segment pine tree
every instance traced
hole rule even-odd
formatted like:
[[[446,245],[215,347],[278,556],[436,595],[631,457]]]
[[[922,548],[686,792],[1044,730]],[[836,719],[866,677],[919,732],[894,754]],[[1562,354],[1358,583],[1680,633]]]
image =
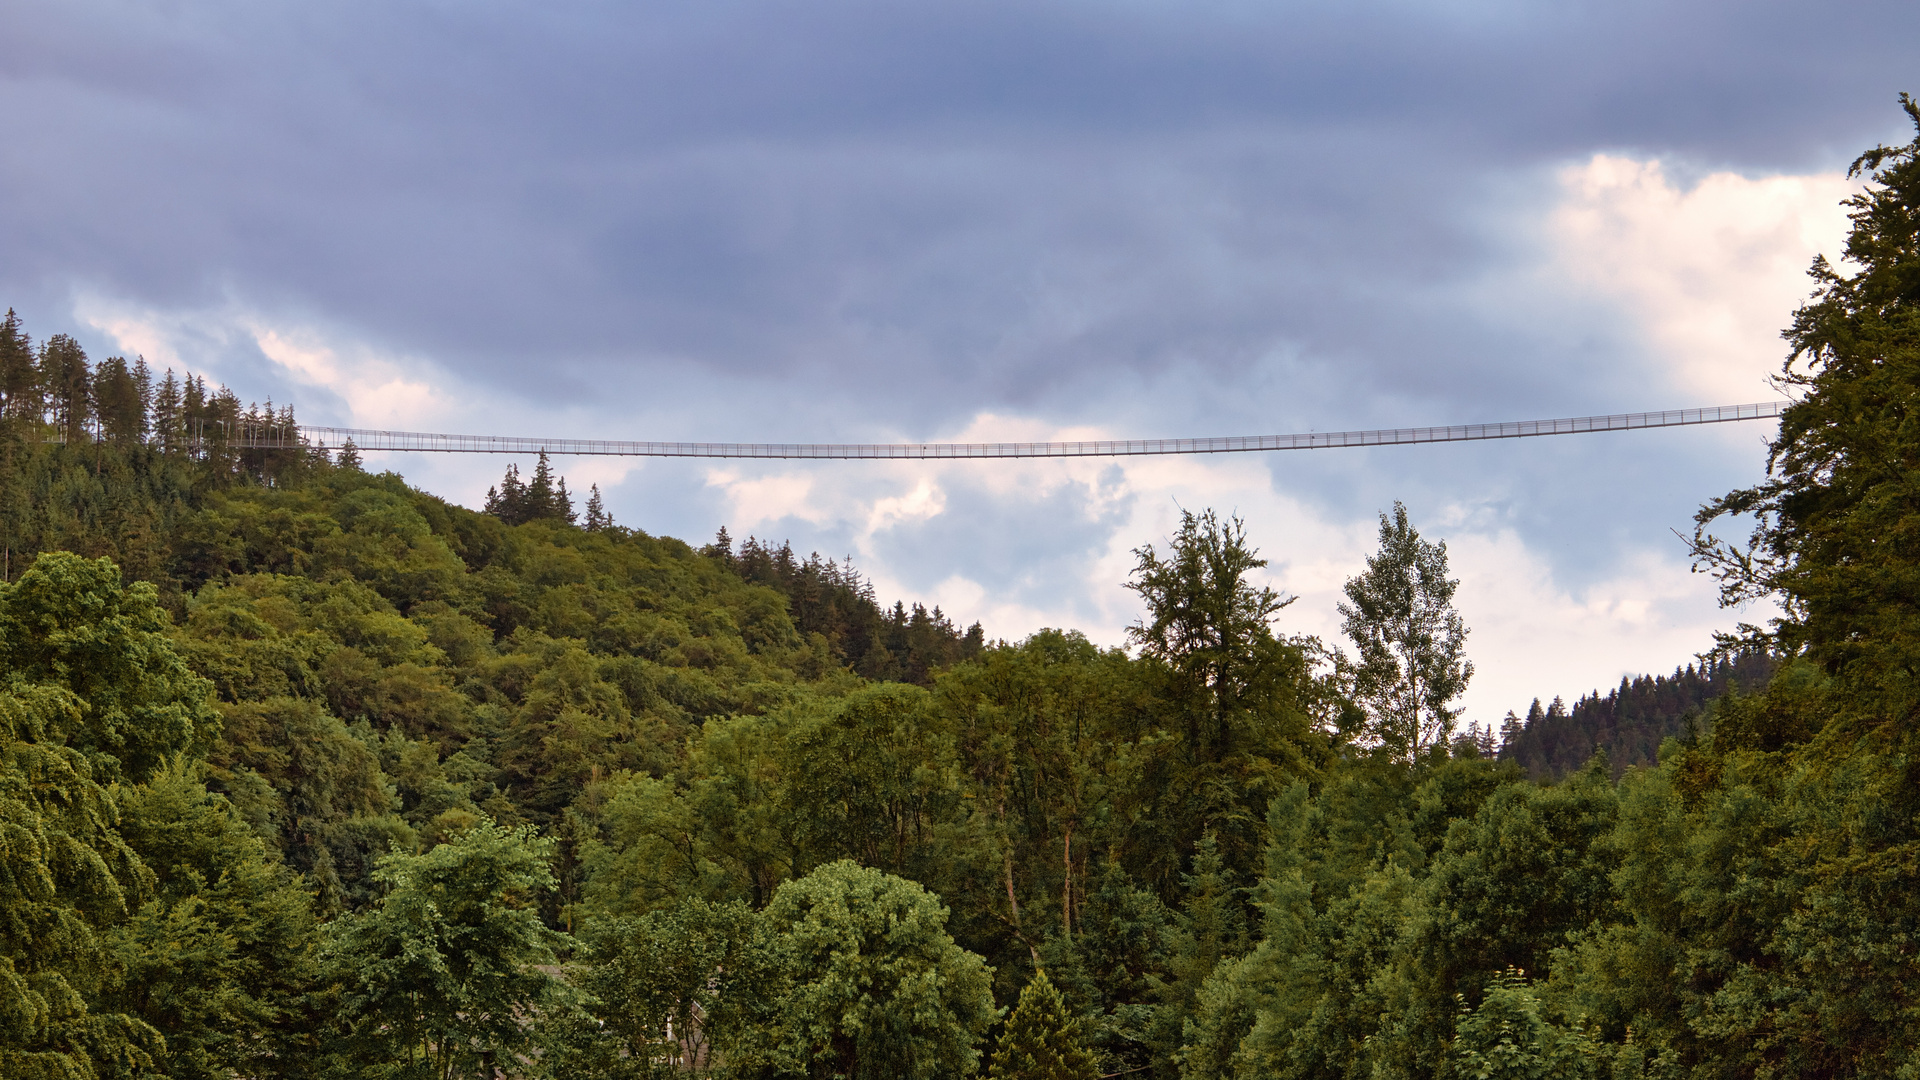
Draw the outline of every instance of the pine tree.
[[[10,308],[0,326],[0,415],[11,420],[39,420],[43,408],[40,382],[34,363],[30,342],[15,312]]]
[[[93,373],[92,398],[101,433],[107,439],[124,444],[135,442],[143,436],[146,420],[140,389],[133,372],[123,357],[115,356],[101,362]]]
[[[88,434],[87,425],[93,414],[90,365],[83,349],[74,339],[66,334],[52,336],[42,347],[40,361],[41,381],[48,391],[55,424],[63,430],[66,442],[71,445],[86,441]]]
[[[1817,256],[1809,272],[1817,287],[1784,335],[1792,351],[1777,381],[1794,400],[1782,413],[1779,435],[1770,445],[1766,481],[1715,499],[1699,511],[1693,547],[1697,565],[1719,577],[1727,606],[1759,597],[1777,598],[1783,612],[1770,631],[1744,626],[1744,643],[1807,658],[1855,684],[1910,687],[1920,661],[1920,491],[1912,481],[1920,434],[1912,419],[1920,402],[1920,175],[1920,102],[1903,93],[1899,99],[1917,134],[1910,144],[1872,149],[1853,161],[1849,177],[1868,176],[1863,191],[1845,200],[1852,224],[1840,268]],[[1707,531],[1723,516],[1756,522],[1746,545],[1731,544]],[[1914,716],[1908,697],[1889,704],[1889,715]]]
[[[548,515],[557,520],[562,520],[570,525],[575,523],[577,515],[567,488],[564,476],[558,478]]]
[[[152,415],[151,427],[155,441],[166,450],[177,449],[182,440],[183,402],[181,386],[173,371],[169,367],[154,393],[151,411]]]
[[[205,429],[207,417],[207,389],[204,380],[189,373],[185,376],[181,412],[182,442],[189,452],[197,456],[202,453],[206,434]]]
[[[362,463],[358,450],[350,437],[343,444],[338,456],[337,465],[341,469],[355,472],[362,471]]]
[[[611,527],[613,523],[611,516],[605,511],[603,500],[596,483],[590,486],[590,495],[586,505],[585,528],[590,531],[600,531]]]
[[[1067,1014],[1064,1000],[1042,969],[1028,982],[996,1046],[989,1074],[995,1080],[1095,1080],[1099,1075],[1095,1057],[1080,1042],[1077,1022]]]
[[[516,463],[510,462],[499,486],[489,489],[484,511],[499,518],[509,525],[517,525],[526,521],[527,491],[526,485],[521,481]]]
[[[137,356],[131,370],[139,407],[139,436],[144,440],[149,436],[152,430],[151,418],[155,399],[155,388],[151,371],[143,356]]]
[[[526,488],[526,503],[523,509],[523,520],[552,516],[555,497],[554,476],[549,459],[545,451],[540,451],[532,479]]]

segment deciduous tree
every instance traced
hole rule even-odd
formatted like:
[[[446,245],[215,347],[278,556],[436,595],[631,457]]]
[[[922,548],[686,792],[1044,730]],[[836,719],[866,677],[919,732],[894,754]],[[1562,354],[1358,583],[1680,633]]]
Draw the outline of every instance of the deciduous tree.
[[[1345,583],[1346,601],[1339,605],[1344,630],[1356,647],[1356,656],[1346,666],[1353,693],[1368,711],[1373,739],[1397,758],[1412,762],[1428,748],[1447,743],[1460,710],[1452,707],[1473,674],[1473,665],[1463,657],[1467,628],[1451,602],[1459,582],[1449,577],[1446,544],[1424,541],[1410,523],[1404,506],[1396,501],[1392,516],[1380,515],[1379,552],[1367,558],[1367,570]]]

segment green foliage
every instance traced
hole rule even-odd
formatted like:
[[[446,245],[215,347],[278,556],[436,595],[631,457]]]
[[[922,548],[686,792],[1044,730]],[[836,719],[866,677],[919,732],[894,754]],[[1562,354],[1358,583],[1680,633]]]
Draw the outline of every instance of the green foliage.
[[[1460,711],[1449,706],[1465,690],[1474,668],[1463,656],[1467,629],[1451,602],[1459,581],[1448,578],[1446,544],[1423,541],[1410,523],[1404,506],[1396,501],[1392,517],[1380,515],[1380,552],[1368,558],[1366,571],[1345,583],[1347,602],[1340,604],[1344,632],[1353,640],[1357,655],[1348,665],[1354,697],[1366,707],[1371,719],[1370,735],[1389,753],[1412,763],[1431,747],[1445,747]]]
[[[575,967],[574,983],[588,998],[587,1012],[549,1048],[545,1069],[555,1077],[634,1078],[709,1072],[728,1056],[779,1000],[786,976],[786,960],[780,939],[768,923],[740,902],[715,904],[695,899],[636,918],[606,918],[591,922],[581,937],[589,960]]]
[[[157,777],[150,786],[123,788],[117,793],[122,838],[155,876],[146,900],[108,937],[117,967],[115,985],[100,997],[99,1006],[141,1019],[165,1038],[165,1052],[156,1056],[158,1071],[169,1077],[298,1076],[304,1071],[292,1057],[301,1047],[303,1000],[313,979],[318,926],[310,898],[284,866],[277,863],[227,803],[179,770]]]
[[[1783,412],[1779,434],[1769,449],[1767,482],[1714,499],[1700,511],[1694,546],[1698,561],[1717,576],[1729,603],[1759,596],[1776,596],[1786,609],[1768,639],[1784,653],[1806,653],[1832,674],[1850,673],[1868,696],[1912,701],[1920,658],[1914,630],[1920,619],[1920,504],[1910,477],[1920,440],[1913,416],[1920,403],[1920,104],[1903,94],[1900,101],[1917,128],[1915,143],[1872,149],[1854,161],[1850,176],[1868,175],[1867,189],[1847,200],[1852,225],[1842,259],[1852,265],[1843,271],[1818,256],[1810,271],[1817,287],[1784,334],[1793,349],[1779,379],[1798,399]],[[1750,544],[1742,547],[1724,543],[1706,531],[1718,517],[1751,515],[1756,521]]]
[[[703,550],[613,525],[596,499],[578,530],[563,485],[544,462],[493,515],[451,506],[342,455],[229,447],[231,424],[291,425],[290,413],[241,413],[231,394],[115,359],[92,365],[67,338],[34,349],[13,317],[0,323],[0,1067],[5,1076],[960,1076],[979,1070],[981,1042],[1019,992],[990,1070],[995,1075],[1312,1078],[1905,1076],[1920,1074],[1920,771],[1914,753],[1916,507],[1911,493],[1920,143],[1866,154],[1846,275],[1816,263],[1819,291],[1795,319],[1790,406],[1767,483],[1708,506],[1696,550],[1734,598],[1779,595],[1787,613],[1767,640],[1772,679],[1649,680],[1534,720],[1631,743],[1631,761],[1558,745],[1548,771],[1493,759],[1479,730],[1447,743],[1468,666],[1444,546],[1421,539],[1397,504],[1342,610],[1359,655],[1330,664],[1317,642],[1274,633],[1282,598],[1252,581],[1262,565],[1239,520],[1187,513],[1165,549],[1142,548],[1132,583],[1146,605],[1131,656],[1062,630],[994,644],[921,607],[883,609],[853,568],[722,535]],[[1754,544],[1736,551],[1704,532],[1718,513],[1758,515]]]
[[[537,1043],[532,1028],[573,1008],[573,993],[555,974],[560,951],[573,946],[570,938],[543,925],[534,903],[555,885],[549,865],[553,845],[525,827],[507,827],[484,820],[424,854],[393,853],[380,860],[374,879],[390,888],[376,908],[343,917],[329,926],[324,956],[331,978],[343,987],[340,1006],[347,1042],[343,1052],[362,1076],[455,1078],[493,1076],[495,1068],[523,1069]]]
[[[786,939],[789,986],[773,1006],[770,1022],[741,1040],[736,1052],[741,1065],[759,1064],[781,1075],[868,1080],[964,1075],[973,1071],[980,1057],[977,1045],[997,1016],[990,990],[991,973],[980,957],[960,948],[946,932],[947,910],[918,884],[845,861],[828,864],[779,888],[764,917]]]
[[[989,1073],[993,1080],[1095,1080],[1100,1075],[1093,1055],[1080,1043],[1075,1020],[1067,1013],[1063,998],[1042,970],[1025,987],[995,1046]]]
[[[0,853],[0,1054],[0,1068],[9,1076],[82,1080],[149,1065],[165,1046],[158,1031],[134,1016],[93,1007],[113,976],[114,956],[107,937],[126,920],[133,901],[153,887],[153,876],[117,832],[119,811],[110,793],[95,780],[86,756],[62,744],[60,734],[81,724],[84,705],[65,688],[32,686],[14,677],[0,695],[0,720],[5,755],[0,772]]]
[[[1232,873],[1246,873],[1258,856],[1258,824],[1274,785],[1314,771],[1324,742],[1314,729],[1323,691],[1313,678],[1312,665],[1320,650],[1316,640],[1276,638],[1269,622],[1291,600],[1250,582],[1248,575],[1266,564],[1246,542],[1243,523],[1236,517],[1222,523],[1211,510],[1198,515],[1186,511],[1164,558],[1150,545],[1136,550],[1137,563],[1129,585],[1147,605],[1147,617],[1128,630],[1149,663],[1163,665],[1169,676],[1159,706],[1175,718],[1173,754],[1157,755],[1142,779],[1158,804],[1144,809],[1156,819],[1159,865],[1144,869],[1171,890],[1179,873],[1180,857],[1210,831],[1221,845]]]
[[[66,688],[82,703],[82,722],[53,736],[83,753],[103,780],[144,781],[166,766],[171,757],[193,748],[204,751],[218,726],[205,700],[211,687],[189,669],[169,640],[169,620],[152,586],[141,582],[123,588],[119,569],[106,559],[87,560],[63,551],[42,556],[16,583],[0,587],[0,666],[24,682]]]
[[[1470,1009],[1462,1002],[1456,1037],[1450,1051],[1448,1074],[1466,1080],[1540,1080],[1547,1077],[1572,1079],[1591,1074],[1591,1059],[1578,1035],[1570,1036],[1543,1019],[1541,1001],[1519,968],[1509,968],[1493,977],[1478,1005]]]

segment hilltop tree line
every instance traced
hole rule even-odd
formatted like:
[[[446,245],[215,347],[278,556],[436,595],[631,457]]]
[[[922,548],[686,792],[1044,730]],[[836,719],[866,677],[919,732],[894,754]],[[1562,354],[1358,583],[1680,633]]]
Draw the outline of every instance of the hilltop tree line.
[[[937,606],[930,611],[917,602],[910,608],[898,600],[890,610],[880,605],[872,588],[848,560],[837,563],[814,554],[800,560],[787,542],[775,548],[750,536],[737,552],[724,526],[702,553],[732,567],[743,579],[777,589],[787,598],[790,611],[801,633],[821,633],[835,659],[866,678],[928,685],[935,671],[978,655],[985,647],[984,631],[978,621],[962,632]]]
[[[302,455],[298,451],[249,449],[240,445],[243,430],[291,446],[297,442],[297,426],[291,405],[276,410],[271,402],[243,407],[234,393],[189,372],[177,376],[170,368],[157,378],[142,358],[111,357],[94,364],[74,338],[57,333],[35,347],[12,308],[0,323],[0,418],[12,439],[54,438],[76,446],[98,440],[120,447],[149,446],[168,454],[185,455],[211,463],[217,472],[240,471],[267,482]]]
[[[1778,665],[1778,657],[1763,649],[1743,649],[1727,655],[1709,655],[1700,663],[1677,668],[1671,676],[1623,677],[1620,685],[1602,697],[1597,690],[1578,698],[1570,711],[1558,696],[1545,709],[1536,698],[1523,719],[1510,712],[1499,726],[1497,749],[1490,736],[1482,750],[1519,764],[1533,780],[1553,780],[1574,774],[1592,760],[1596,752],[1604,753],[1615,777],[1628,767],[1657,765],[1660,747],[1670,738],[1693,739],[1704,733],[1712,703],[1724,696],[1764,688]]]
[[[1863,155],[1846,274],[1816,262],[1817,291],[1788,331],[1794,387],[1764,482],[1706,504],[1693,552],[1734,601],[1771,596],[1783,615],[1720,641],[1708,678],[1728,678],[1695,725],[1616,777],[1604,756],[1551,784],[1459,737],[1457,696],[1472,676],[1444,544],[1422,537],[1400,506],[1380,515],[1379,548],[1344,590],[1344,644],[1284,632],[1290,599],[1261,584],[1262,559],[1241,521],[1201,511],[1133,554],[1141,614],[1119,650],[1055,629],[929,667],[925,685],[863,677],[782,587],[754,580],[735,553],[546,514],[512,524],[318,454],[273,482],[144,445],[16,439],[0,467],[44,527],[0,592],[0,1074],[23,1077],[845,1077],[1474,1078],[1880,1077],[1919,1071],[1920,787],[1914,783],[1920,512],[1908,467],[1920,446],[1920,107],[1904,99],[1917,141]],[[1763,686],[1740,678],[1740,655],[1776,658]],[[1753,523],[1743,543],[1713,532],[1729,515]]]

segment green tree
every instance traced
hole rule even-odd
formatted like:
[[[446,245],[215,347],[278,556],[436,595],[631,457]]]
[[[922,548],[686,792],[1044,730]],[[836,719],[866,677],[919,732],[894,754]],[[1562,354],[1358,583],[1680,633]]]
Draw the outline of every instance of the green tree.
[[[92,378],[88,359],[80,344],[68,335],[56,334],[43,344],[39,361],[40,380],[47,393],[54,423],[61,431],[68,445],[78,445],[89,439],[88,424],[93,419]]]
[[[1582,1053],[1583,1040],[1558,1029],[1544,1018],[1540,998],[1519,968],[1509,968],[1495,976],[1478,1005],[1468,1009],[1463,998],[1459,998],[1460,1015],[1450,1055],[1451,1074],[1467,1080],[1540,1080],[1547,1077],[1575,1079],[1589,1074],[1590,1055]]]
[[[0,853],[0,1074],[25,1080],[81,1080],[149,1067],[166,1047],[158,1031],[134,1015],[95,1007],[117,964],[107,937],[155,881],[115,828],[120,815],[111,794],[96,781],[85,755],[64,745],[63,734],[83,724],[83,702],[64,688],[28,685],[12,675],[0,692]]]
[[[102,361],[93,372],[92,397],[102,436],[124,446],[142,440],[147,432],[146,404],[133,370],[123,357],[115,356]]]
[[[17,422],[37,422],[41,418],[44,404],[38,372],[35,367],[30,341],[13,309],[9,308],[4,320],[0,320],[0,417]]]
[[[1080,1042],[1077,1020],[1068,1014],[1063,998],[1042,969],[1028,982],[996,1045],[988,1075],[995,1080],[1096,1080],[1099,1074],[1095,1058]]]
[[[496,1069],[522,1069],[535,1047],[537,1027],[570,1011],[573,995],[557,975],[559,951],[573,946],[572,938],[544,926],[536,909],[539,897],[553,888],[552,844],[525,827],[514,828],[483,821],[424,854],[394,853],[382,859],[374,877],[391,889],[376,908],[342,918],[330,926],[324,953],[335,980],[340,983],[349,1057],[357,1062],[360,1076],[429,1077],[435,1080],[493,1077]]]
[[[61,733],[62,741],[85,754],[99,779],[143,781],[165,767],[172,756],[192,748],[204,754],[219,726],[210,702],[212,685],[192,672],[171,642],[169,617],[152,585],[141,581],[123,587],[119,568],[107,559],[89,560],[68,552],[48,552],[11,586],[0,586],[0,667],[25,681],[68,689],[83,703],[85,721],[75,730]]]
[[[763,916],[784,937],[789,959],[789,987],[774,1007],[772,1021],[742,1040],[736,1051],[741,1066],[765,1064],[787,1075],[855,1080],[967,1075],[978,1066],[978,1043],[997,1016],[990,990],[991,972],[980,958],[957,945],[944,929],[949,911],[918,884],[842,860],[781,886]]]
[[[689,899],[669,909],[637,917],[597,918],[581,933],[587,960],[575,966],[574,982],[589,998],[583,1022],[564,1030],[546,1071],[557,1077],[634,1078],[705,1072],[725,1060],[734,1043],[754,1024],[765,1020],[766,1007],[780,995],[785,967],[778,936],[744,904]]]
[[[1920,225],[1920,104],[1904,93],[1899,100],[1917,129],[1916,141],[1901,147],[1876,147],[1854,160],[1848,175],[1869,177],[1866,190],[1846,200],[1852,224],[1843,255],[1846,271],[1816,257],[1809,273],[1817,286],[1783,335],[1792,348],[1778,381],[1798,398],[1783,411],[1778,437],[1769,445],[1767,481],[1720,497],[1700,509],[1694,540],[1695,566],[1718,577],[1726,604],[1774,596],[1784,609],[1768,634],[1748,626],[1746,636],[1789,654],[1802,650],[1831,673],[1855,676],[1859,687],[1894,696],[1889,715],[1906,713],[1920,688],[1920,491],[1913,483],[1913,465],[1920,455]],[[1726,543],[1708,531],[1719,518],[1755,518],[1754,532],[1746,545]]]
[[[1356,657],[1345,665],[1355,698],[1369,710],[1372,737],[1394,756],[1411,763],[1430,747],[1446,745],[1460,710],[1449,706],[1464,690],[1475,669],[1463,656],[1467,629],[1451,603],[1459,581],[1448,577],[1446,544],[1423,541],[1409,522],[1405,507],[1396,501],[1391,518],[1383,513],[1380,519],[1380,551],[1367,559],[1367,570],[1345,583],[1346,601],[1339,605],[1344,631],[1355,644]]]
[[[1270,688],[1275,668],[1285,664],[1271,629],[1272,618],[1295,599],[1249,581],[1248,574],[1267,565],[1246,542],[1244,524],[1237,516],[1222,523],[1211,509],[1197,515],[1183,510],[1180,528],[1170,540],[1164,558],[1150,544],[1136,550],[1137,564],[1127,587],[1141,596],[1148,614],[1128,630],[1129,637],[1146,655],[1165,662],[1205,696],[1204,712],[1189,721],[1189,741],[1202,758],[1223,757],[1233,728],[1230,719],[1253,697]]]
[[[1128,587],[1140,594],[1148,612],[1127,632],[1149,665],[1164,671],[1165,703],[1158,709],[1177,738],[1177,752],[1149,754],[1129,786],[1141,802],[1124,810],[1143,830],[1127,847],[1133,870],[1169,897],[1177,892],[1183,862],[1204,834],[1214,832],[1231,876],[1244,881],[1257,863],[1266,800],[1280,784],[1317,769],[1326,741],[1314,730],[1321,689],[1312,674],[1320,643],[1309,638],[1280,638],[1273,633],[1270,620],[1292,600],[1252,581],[1251,574],[1267,564],[1246,541],[1244,525],[1237,517],[1223,522],[1210,510],[1197,515],[1185,511],[1164,557],[1150,545],[1136,550],[1137,563]]]
[[[225,800],[189,777],[185,764],[146,784],[117,791],[121,835],[155,877],[144,902],[108,936],[116,959],[114,984],[99,998],[100,1007],[140,1018],[165,1037],[164,1053],[155,1054],[159,1070],[177,1079],[308,1075],[307,1064],[296,1056],[309,1032],[301,1007],[313,981],[318,932],[310,898],[294,874],[276,861]]]
[[[596,483],[590,486],[590,493],[586,506],[583,527],[590,531],[600,531],[613,527],[613,520],[610,514],[606,511],[601,493]]]

